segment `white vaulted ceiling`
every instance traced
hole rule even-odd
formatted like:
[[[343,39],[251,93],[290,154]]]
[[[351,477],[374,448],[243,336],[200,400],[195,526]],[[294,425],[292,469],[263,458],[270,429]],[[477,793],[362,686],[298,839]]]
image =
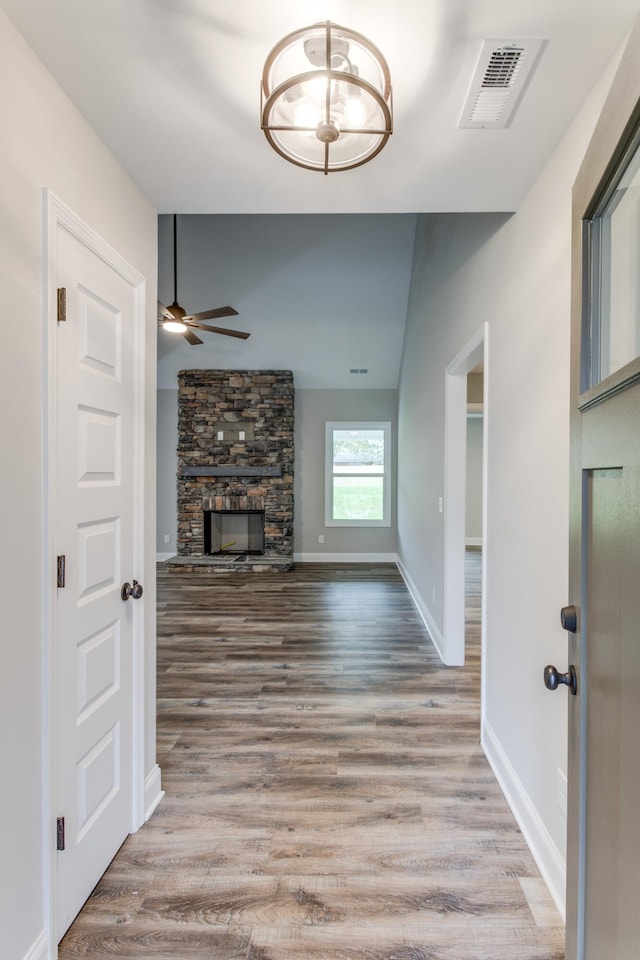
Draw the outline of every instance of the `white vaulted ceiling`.
[[[0,0],[6,13],[159,213],[213,215],[183,218],[188,257],[181,260],[178,297],[190,313],[230,303],[241,316],[219,324],[252,332],[247,342],[206,334],[203,346],[189,347],[180,336],[159,333],[160,385],[173,385],[179,367],[293,368],[299,387],[396,386],[410,277],[414,214],[418,212],[512,212],[519,206],[589,92],[625,38],[640,8],[640,0],[207,0]],[[259,127],[260,81],[264,60],[275,43],[292,30],[327,19],[359,31],[380,47],[389,64],[393,84],[394,132],[383,152],[366,166],[326,177],[285,162],[269,146]],[[461,129],[458,124],[484,40],[544,40],[542,55],[508,129]],[[161,220],[160,297],[172,300],[171,260],[165,221]],[[355,382],[348,369],[366,366],[371,372]],[[351,214],[349,219],[286,215]],[[266,218],[227,215],[272,214]]]
[[[0,0],[12,20],[159,212],[224,213],[281,213],[469,211],[514,211],[589,91],[629,30],[640,4],[634,0],[330,0]],[[272,152],[259,128],[260,77],[265,58],[274,44],[290,31],[327,18],[363,33],[381,48],[391,69],[395,112],[394,133],[381,155],[362,169],[328,176],[295,168]],[[513,121],[508,130],[459,130],[458,121],[484,38],[547,40],[541,60]]]

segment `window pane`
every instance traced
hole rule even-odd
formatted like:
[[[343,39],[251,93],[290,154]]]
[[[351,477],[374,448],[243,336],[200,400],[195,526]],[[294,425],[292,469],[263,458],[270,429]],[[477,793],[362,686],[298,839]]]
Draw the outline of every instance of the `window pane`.
[[[383,520],[383,477],[375,476],[361,476],[355,477],[335,476],[333,483],[333,518],[337,520]]]
[[[599,248],[594,252],[600,264],[594,266],[599,280],[598,313],[598,340],[596,344],[596,367],[592,376],[592,385],[608,377],[640,354],[640,285],[638,269],[638,260],[640,256],[640,154],[636,151],[599,218]]]
[[[325,526],[375,527],[391,525],[391,453],[390,436],[391,424],[387,422],[371,421],[332,422],[326,421],[325,426]]]
[[[333,474],[356,473],[384,474],[384,430],[360,430],[333,430]]]

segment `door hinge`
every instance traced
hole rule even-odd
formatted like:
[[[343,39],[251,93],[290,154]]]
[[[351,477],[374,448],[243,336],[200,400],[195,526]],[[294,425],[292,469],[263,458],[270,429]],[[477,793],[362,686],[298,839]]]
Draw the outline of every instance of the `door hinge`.
[[[66,584],[65,585],[66,575],[66,555],[57,555],[57,588],[64,588]]]
[[[65,851],[65,818],[60,816],[57,820],[57,826],[56,830],[57,840],[57,851]]]
[[[57,288],[57,323],[66,322],[66,288]]]

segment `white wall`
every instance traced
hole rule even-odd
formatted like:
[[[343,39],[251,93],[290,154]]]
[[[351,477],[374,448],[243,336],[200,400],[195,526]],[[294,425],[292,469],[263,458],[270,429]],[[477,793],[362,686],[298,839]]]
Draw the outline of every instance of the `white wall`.
[[[399,455],[398,482],[398,541],[400,558],[422,601],[439,630],[443,631],[443,590],[444,514],[439,511],[439,498],[444,496],[445,369],[482,325],[478,289],[484,283],[477,265],[478,253],[508,219],[504,214],[422,215],[417,224],[412,282],[399,388],[398,433]]]
[[[575,122],[517,214],[508,219],[487,215],[421,216],[417,226],[412,286],[399,389],[399,475],[398,532],[400,558],[437,626],[442,630],[443,530],[436,503],[443,491],[445,367],[484,323],[488,322],[488,401],[486,406],[488,491],[487,522],[484,530],[486,567],[486,708],[482,739],[559,904],[563,901],[566,822],[556,802],[557,770],[566,771],[567,697],[548,693],[542,683],[542,669],[550,661],[566,666],[567,640],[559,624],[559,610],[568,600],[568,518],[571,187],[612,75],[610,70]]]
[[[3,317],[0,356],[1,421],[0,526],[3,548],[0,552],[0,584],[2,607],[0,693],[0,755],[3,761],[0,818],[3,828],[0,874],[0,935],[2,956],[10,960],[21,960],[29,954],[35,960],[45,955],[43,870],[42,775],[41,646],[41,582],[43,515],[43,386],[45,363],[42,346],[43,314],[42,287],[43,187],[48,187],[146,277],[149,296],[149,331],[154,331],[154,296],[156,284],[156,214],[0,11],[0,57],[3,67],[3,94],[0,98],[0,121],[4,137],[0,154],[0,253]],[[148,686],[148,731],[145,769],[150,772],[155,761],[154,732],[154,520],[152,514],[155,484],[155,336],[149,336],[146,360],[148,425],[145,454],[146,479],[149,492],[145,542],[149,562],[144,583],[148,609],[146,647],[152,680]]]

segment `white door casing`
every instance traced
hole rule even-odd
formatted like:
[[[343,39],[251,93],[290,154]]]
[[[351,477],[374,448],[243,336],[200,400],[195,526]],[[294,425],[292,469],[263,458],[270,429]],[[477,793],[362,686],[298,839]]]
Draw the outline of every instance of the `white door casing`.
[[[127,834],[137,829],[144,819],[143,704],[143,600],[122,602],[121,582],[140,578],[143,567],[143,485],[141,448],[143,408],[144,279],[111,248],[48,192],[46,196],[46,287],[48,310],[45,341],[48,357],[46,437],[47,457],[45,563],[48,607],[45,618],[44,691],[49,729],[44,741],[51,757],[47,770],[50,788],[44,832],[50,866],[50,942],[59,941]],[[56,851],[56,818],[65,818],[65,851]],[[66,289],[66,320],[57,322],[57,288]],[[66,557],[64,589],[56,586],[56,557]]]
[[[444,480],[444,569],[443,634],[440,655],[446,665],[462,665],[465,661],[465,511],[466,487],[467,375],[481,361],[485,370],[485,385],[488,378],[488,353],[489,331],[486,322],[448,365],[445,372],[445,457]],[[487,459],[486,452],[489,412],[485,403],[485,429],[483,435],[483,530],[487,530],[486,517],[487,484],[486,469]],[[485,551],[483,551],[482,568],[482,597],[485,589]],[[485,606],[483,602],[481,632],[483,646],[485,634],[484,622]]]

